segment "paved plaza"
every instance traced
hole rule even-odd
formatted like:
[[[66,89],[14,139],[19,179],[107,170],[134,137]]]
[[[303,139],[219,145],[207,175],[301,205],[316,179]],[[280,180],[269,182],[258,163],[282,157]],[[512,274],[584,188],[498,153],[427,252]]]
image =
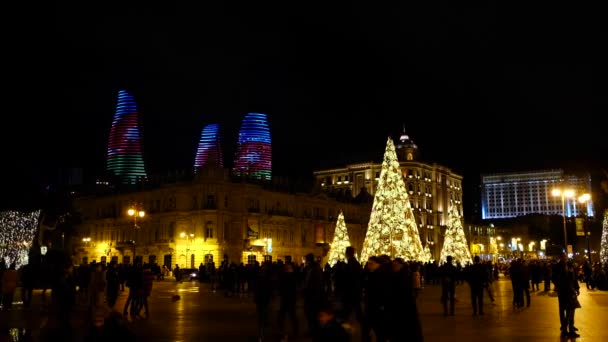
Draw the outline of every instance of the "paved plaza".
[[[511,285],[509,279],[501,279],[493,284],[496,302],[492,304],[485,296],[485,315],[473,317],[469,301],[469,288],[466,283],[457,287],[456,315],[444,317],[440,297],[440,287],[427,285],[419,298],[419,309],[426,341],[554,341],[567,340],[559,338],[559,320],[557,310],[557,299],[542,292],[532,293],[531,308],[513,310]],[[223,292],[212,292],[207,285],[194,282],[176,283],[172,281],[155,282],[150,302],[150,318],[130,320],[129,325],[136,334],[138,341],[256,341],[256,315],[252,298],[225,297]],[[608,341],[608,292],[588,291],[582,283],[580,301],[583,308],[576,311],[576,325],[580,330],[580,341]],[[38,308],[41,304],[38,292],[33,311],[23,311],[18,304],[13,311],[0,313],[1,341],[17,341],[18,329],[27,329],[31,335],[30,340],[39,341],[41,328],[48,322]],[[83,339],[85,322],[83,308],[79,308],[74,318],[75,336]],[[277,332],[275,313],[270,318],[269,335],[274,338]],[[116,307],[120,310],[126,298],[126,291],[120,297]],[[300,326],[303,331],[306,324],[300,307]],[[353,329],[354,341],[358,341],[358,326]],[[182,300],[173,301],[172,296],[178,292]],[[289,341],[307,341],[303,338]],[[279,340],[272,338],[268,341]]]

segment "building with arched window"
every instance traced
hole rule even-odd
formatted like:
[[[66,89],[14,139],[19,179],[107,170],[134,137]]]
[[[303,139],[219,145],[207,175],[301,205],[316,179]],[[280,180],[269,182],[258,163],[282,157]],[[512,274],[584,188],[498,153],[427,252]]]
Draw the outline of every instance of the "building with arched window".
[[[220,168],[202,168],[193,180],[160,184],[155,187],[149,186],[146,190],[98,195],[80,198],[75,201],[75,207],[83,220],[76,228],[77,236],[89,238],[86,244],[78,242],[74,263],[101,261],[102,257],[120,262],[130,262],[136,258],[148,263],[153,260],[172,267],[176,264],[188,268],[213,261],[218,266],[226,257],[232,262],[246,262],[281,259],[299,261],[308,253],[323,254],[322,247],[332,240],[338,212],[344,212],[351,242],[359,251],[362,246],[371,209],[370,204],[341,203],[324,194],[298,193],[274,190],[265,182],[251,183],[230,176],[228,170]],[[126,213],[133,206],[146,213],[136,221]]]

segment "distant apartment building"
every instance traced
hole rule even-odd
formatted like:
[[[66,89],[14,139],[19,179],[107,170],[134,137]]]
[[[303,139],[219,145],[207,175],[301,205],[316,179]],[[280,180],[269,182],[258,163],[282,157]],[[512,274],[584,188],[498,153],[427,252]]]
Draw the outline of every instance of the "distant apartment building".
[[[593,201],[580,204],[576,198],[584,193],[591,193],[591,179],[589,175],[566,175],[562,169],[557,170],[550,170],[519,172],[482,175],[481,184],[482,212],[482,219],[492,219],[509,218],[531,214],[562,215],[565,211],[566,217],[586,216],[594,216]],[[553,189],[568,189],[574,192],[575,196],[565,199],[563,205],[561,196],[552,196]]]
[[[410,201],[411,207],[413,208],[423,245],[428,245],[433,255],[438,258],[442,243],[442,233],[439,228],[446,225],[448,221],[448,210],[450,205],[457,205],[462,217],[462,176],[455,173],[447,167],[433,163],[426,163],[418,160],[418,147],[404,131],[395,147],[401,167],[403,177]],[[325,192],[358,197],[364,192],[374,196],[383,164],[374,162],[348,164],[343,167],[317,171],[313,172],[317,183]]]

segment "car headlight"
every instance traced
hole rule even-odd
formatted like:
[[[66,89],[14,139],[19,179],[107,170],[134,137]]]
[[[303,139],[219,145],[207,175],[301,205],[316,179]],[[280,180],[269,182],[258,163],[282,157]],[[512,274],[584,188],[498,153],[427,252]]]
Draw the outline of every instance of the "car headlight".
[[[191,277],[195,277],[198,275],[195,273],[191,273],[190,275]]]

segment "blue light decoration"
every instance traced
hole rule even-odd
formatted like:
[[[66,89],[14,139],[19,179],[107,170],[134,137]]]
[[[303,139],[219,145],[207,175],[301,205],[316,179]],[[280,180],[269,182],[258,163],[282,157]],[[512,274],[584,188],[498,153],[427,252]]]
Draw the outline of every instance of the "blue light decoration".
[[[271,180],[272,160],[272,152],[270,132],[266,114],[256,113],[248,113],[244,118],[241,125],[238,141],[235,161],[233,170],[236,175],[249,177],[254,179],[267,180]]]
[[[118,100],[115,113],[110,132],[107,154],[107,161],[106,166],[109,173],[119,178],[121,183],[126,184],[135,184],[142,181],[147,177],[144,165],[142,141],[142,136],[139,125],[140,117],[133,96],[123,89],[118,92]]]
[[[220,134],[219,132],[220,128],[219,124],[213,124],[204,125],[195,158],[194,168],[195,174],[202,168],[206,166],[212,166],[223,167],[223,158],[220,141]]]

